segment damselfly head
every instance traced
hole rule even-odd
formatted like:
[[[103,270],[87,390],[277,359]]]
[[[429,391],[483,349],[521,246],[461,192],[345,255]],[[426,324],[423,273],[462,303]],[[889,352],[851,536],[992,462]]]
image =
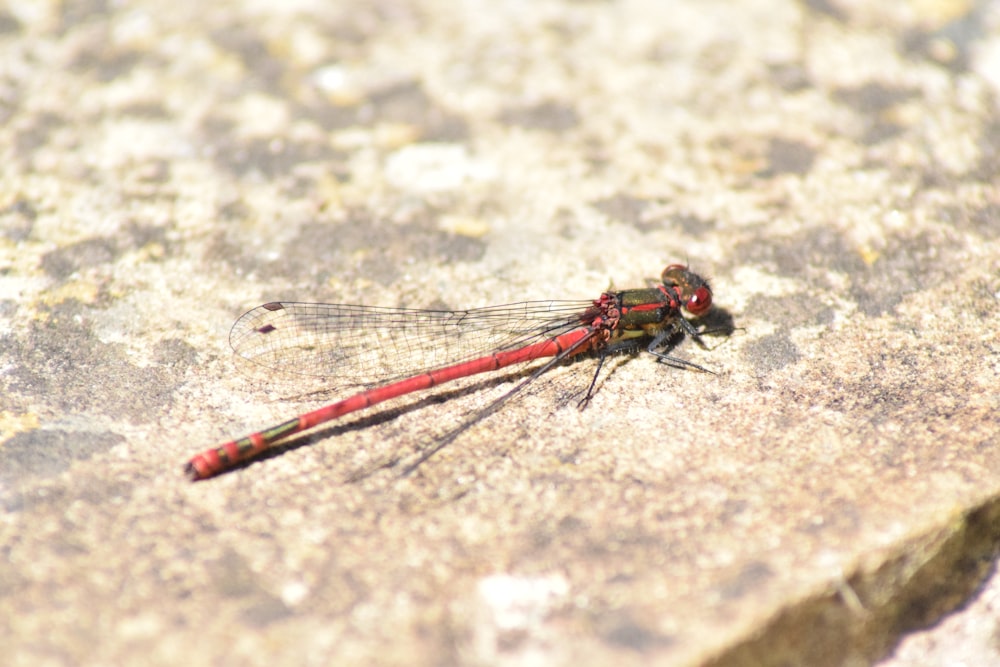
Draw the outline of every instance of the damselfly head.
[[[687,266],[676,264],[671,264],[664,270],[661,277],[665,286],[676,288],[682,299],[684,308],[692,315],[697,317],[706,314],[712,307],[712,295],[711,288],[705,280],[696,274],[688,270]]]

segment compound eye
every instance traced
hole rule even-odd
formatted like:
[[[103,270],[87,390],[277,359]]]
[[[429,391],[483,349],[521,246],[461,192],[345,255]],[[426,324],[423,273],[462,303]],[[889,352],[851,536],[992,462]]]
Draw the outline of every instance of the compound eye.
[[[685,305],[685,307],[692,315],[699,316],[707,312],[712,307],[712,296],[711,291],[707,286],[703,285],[696,289]]]
[[[672,264],[665,268],[661,275],[661,279],[664,284],[668,284],[672,286],[676,286],[680,284],[680,279],[687,271],[686,265]]]

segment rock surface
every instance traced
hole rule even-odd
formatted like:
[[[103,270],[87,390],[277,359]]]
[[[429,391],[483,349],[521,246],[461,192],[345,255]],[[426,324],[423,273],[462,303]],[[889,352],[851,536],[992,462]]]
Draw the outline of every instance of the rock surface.
[[[0,10],[0,643],[10,665],[608,665],[863,665],[886,658],[901,640],[989,590],[1000,515],[1000,6],[995,2],[801,2],[376,0],[354,3],[36,1]],[[674,353],[713,370],[715,375],[666,368],[647,356],[613,359],[588,410],[574,407],[597,363],[586,360],[558,369],[405,478],[397,465],[510,387],[517,373],[458,383],[337,423],[218,479],[191,485],[180,468],[195,451],[331,401],[292,380],[235,365],[225,340],[232,319],[256,304],[279,299],[440,308],[551,298],[591,299],[609,286],[636,286],[678,261],[712,277],[719,326],[735,325],[732,335],[683,342]],[[965,629],[939,624],[928,644],[966,646],[965,664],[996,664],[998,623],[988,603],[970,603]],[[922,636],[910,635],[890,664],[946,664],[908,648]]]

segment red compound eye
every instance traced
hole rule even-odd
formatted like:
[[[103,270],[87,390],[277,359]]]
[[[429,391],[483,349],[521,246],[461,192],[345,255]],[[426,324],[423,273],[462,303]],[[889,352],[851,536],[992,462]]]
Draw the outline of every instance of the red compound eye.
[[[707,286],[703,285],[696,289],[685,305],[685,308],[693,315],[698,316],[704,314],[711,308],[712,302],[712,296],[711,291]]]

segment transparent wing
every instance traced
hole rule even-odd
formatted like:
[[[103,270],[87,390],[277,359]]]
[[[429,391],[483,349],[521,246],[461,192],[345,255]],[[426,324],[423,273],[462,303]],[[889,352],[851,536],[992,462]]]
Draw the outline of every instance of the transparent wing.
[[[338,386],[369,386],[420,373],[503,350],[515,349],[584,326],[591,301],[531,301],[469,310],[431,310],[387,308],[354,305],[288,302],[267,303],[248,311],[235,322],[230,334],[230,343],[237,355],[264,368],[283,373],[329,378]]]

